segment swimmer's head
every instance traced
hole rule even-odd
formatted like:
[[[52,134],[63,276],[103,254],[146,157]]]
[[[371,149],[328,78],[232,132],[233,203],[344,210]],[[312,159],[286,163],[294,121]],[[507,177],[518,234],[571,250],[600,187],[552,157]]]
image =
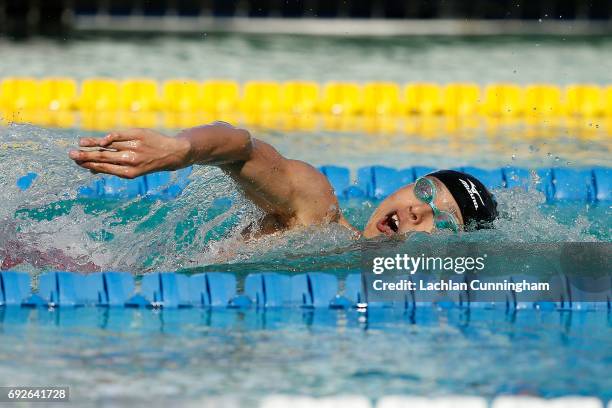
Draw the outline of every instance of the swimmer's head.
[[[441,228],[473,230],[490,227],[492,222],[497,216],[497,205],[492,195],[481,182],[474,177],[462,172],[450,170],[443,170],[428,174],[425,179],[419,183],[415,192],[415,182],[401,188],[386,198],[376,209],[365,227],[364,236],[368,238],[383,234],[389,236],[415,231],[430,232]],[[433,191],[433,202],[429,203],[422,199],[430,196]]]

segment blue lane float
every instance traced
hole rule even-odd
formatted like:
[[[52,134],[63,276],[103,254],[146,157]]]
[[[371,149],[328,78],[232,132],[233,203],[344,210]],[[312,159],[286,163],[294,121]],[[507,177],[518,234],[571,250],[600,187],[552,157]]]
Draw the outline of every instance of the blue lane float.
[[[243,308],[254,307],[263,309],[295,307],[310,309],[345,309],[380,308],[409,309],[426,307],[475,309],[490,308],[508,310],[534,309],[549,310],[611,310],[612,294],[612,277],[606,276],[601,286],[605,292],[598,302],[589,301],[588,293],[581,289],[584,285],[574,282],[578,278],[561,275],[551,285],[554,296],[549,300],[534,302],[520,293],[509,290],[505,300],[491,302],[479,300],[477,292],[466,291],[458,293],[438,292],[432,297],[415,292],[406,292],[404,301],[384,302],[368,302],[368,295],[363,292],[361,274],[355,273],[349,274],[345,279],[342,292],[336,275],[320,272],[313,272],[291,275],[269,272],[249,274],[244,281],[244,293],[238,293],[236,277],[232,273],[208,272],[190,276],[171,272],[145,274],[141,279],[140,290],[136,291],[135,279],[131,274],[122,272],[105,272],[90,274],[83,274],[61,271],[48,272],[39,276],[38,293],[31,293],[29,274],[13,271],[2,271],[0,275],[0,306],[47,307],[71,308],[88,306],[111,307],[164,308]],[[530,278],[522,275],[502,278],[517,281]],[[459,274],[457,280],[469,279]]]
[[[340,199],[365,198],[378,200],[386,197],[399,188],[435,170],[429,167],[418,166],[402,169],[396,169],[380,165],[360,167],[357,171],[356,184],[351,183],[350,169],[339,166],[329,165],[320,167],[321,172],[328,178],[336,194]],[[590,169],[575,169],[559,168],[537,169],[532,173],[539,178],[539,182],[535,184],[536,188],[544,193],[548,202],[573,201],[592,203],[597,202],[612,201],[612,168],[597,167]],[[189,167],[175,172],[159,172],[127,180],[112,176],[105,176],[79,189],[78,196],[82,198],[131,199],[138,197],[144,197],[152,199],[171,200],[179,196],[188,185],[193,168]],[[510,188],[528,188],[533,184],[531,171],[523,168],[507,167],[495,169],[484,169],[473,167],[459,167],[455,169],[463,171],[480,179],[489,189]],[[35,173],[28,173],[17,180],[16,184],[23,191],[27,190],[39,176]]]
[[[82,198],[130,199],[142,196],[154,199],[168,200],[173,199],[179,196],[189,183],[189,178],[193,170],[191,166],[174,172],[164,171],[150,174],[132,179],[124,179],[113,176],[104,176],[87,186],[81,187],[78,192],[78,196]]]

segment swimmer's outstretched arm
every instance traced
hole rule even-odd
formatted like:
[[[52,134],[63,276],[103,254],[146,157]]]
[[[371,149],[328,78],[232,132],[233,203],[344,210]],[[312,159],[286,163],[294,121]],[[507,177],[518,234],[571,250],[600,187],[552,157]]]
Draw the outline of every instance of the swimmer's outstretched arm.
[[[285,158],[269,144],[251,137],[249,132],[221,122],[184,130],[175,137],[169,137],[155,131],[146,129],[135,129],[113,132],[102,138],[85,138],[80,140],[80,147],[100,147],[111,150],[93,151],[71,150],[70,157],[79,165],[94,172],[110,174],[125,178],[133,178],[144,174],[165,170],[175,170],[195,164],[218,166],[230,175],[243,189],[248,197],[280,223],[288,227],[336,222],[348,225],[340,213],[337,200],[326,177],[312,166],[304,162]]]

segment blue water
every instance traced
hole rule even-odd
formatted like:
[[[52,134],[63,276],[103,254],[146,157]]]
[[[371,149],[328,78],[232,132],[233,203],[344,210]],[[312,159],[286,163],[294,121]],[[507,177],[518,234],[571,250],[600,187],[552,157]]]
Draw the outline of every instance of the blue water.
[[[364,316],[356,311],[252,310],[137,310],[90,308],[53,310],[0,308],[0,385],[71,385],[74,400],[84,405],[125,404],[169,405],[170,400],[191,401],[220,396],[229,397],[248,407],[268,393],[323,395],[347,393],[364,395],[373,399],[390,394],[466,394],[490,397],[503,393],[526,393],[547,397],[577,393],[612,399],[609,369],[612,358],[612,319],[609,312],[563,312],[418,309],[414,314],[398,310],[378,310]],[[245,200],[220,170],[197,167],[185,192],[174,201],[152,201],[140,198],[125,201],[80,199],[76,195],[78,187],[91,183],[96,177],[74,166],[65,155],[82,131],[54,131],[25,125],[0,129],[0,186],[6,194],[0,209],[0,258],[13,257],[21,261],[14,269],[30,272],[35,281],[41,271],[53,268],[81,271],[102,269],[128,271],[138,275],[152,271],[179,270],[188,273],[204,270],[232,271],[240,278],[250,272],[323,270],[340,275],[359,266],[359,247],[344,228],[335,226],[308,228],[247,243],[241,239],[240,230],[261,217],[260,211]],[[496,191],[503,215],[493,230],[454,236],[441,234],[408,238],[446,242],[457,239],[481,242],[522,242],[611,241],[610,204],[587,205],[583,203],[547,204],[543,195],[534,188],[527,192],[520,190]],[[525,145],[516,158],[488,157],[485,164],[474,155],[455,162],[434,146],[422,156],[427,160],[445,160],[447,165],[496,165],[532,162],[538,166],[564,163],[571,149],[564,144],[565,157],[558,159],[555,148],[547,144],[549,151]],[[338,138],[340,160],[351,160],[351,165],[382,164],[397,166],[399,155],[394,144],[380,144],[375,154],[367,151],[342,154],[351,149]],[[273,133],[265,136],[290,156],[309,160],[317,156],[319,138],[301,138],[298,144]],[[342,202],[343,210],[354,225],[362,227],[377,204],[366,199]],[[606,155],[594,147],[593,155],[573,157],[571,165],[606,165]],[[30,171],[41,175],[25,193],[15,186],[16,179]],[[406,165],[423,164],[416,153]],[[370,135],[358,135],[356,139],[365,142]]]
[[[368,317],[355,311],[316,310],[214,311],[194,309],[154,311],[146,310],[83,308],[54,310],[0,309],[0,378],[11,384],[70,384],[74,401],[83,403],[156,401],[153,405],[163,406],[171,400],[200,400],[216,396],[230,396],[246,406],[271,393],[322,395],[359,394],[373,399],[390,394],[430,395],[463,394],[490,397],[504,393],[537,395],[545,397],[580,394],[611,398],[612,380],[608,372],[612,358],[612,319],[607,312],[551,312],[521,311],[509,314],[493,310],[452,310],[417,309],[415,313],[392,310],[372,311]]]

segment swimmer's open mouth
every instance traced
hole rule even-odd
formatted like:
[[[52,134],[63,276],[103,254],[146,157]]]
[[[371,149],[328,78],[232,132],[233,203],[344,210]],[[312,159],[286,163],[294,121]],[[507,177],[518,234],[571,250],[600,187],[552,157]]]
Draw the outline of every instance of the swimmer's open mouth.
[[[377,229],[381,232],[387,235],[391,235],[399,231],[400,221],[399,216],[395,210],[387,215],[377,223]]]

